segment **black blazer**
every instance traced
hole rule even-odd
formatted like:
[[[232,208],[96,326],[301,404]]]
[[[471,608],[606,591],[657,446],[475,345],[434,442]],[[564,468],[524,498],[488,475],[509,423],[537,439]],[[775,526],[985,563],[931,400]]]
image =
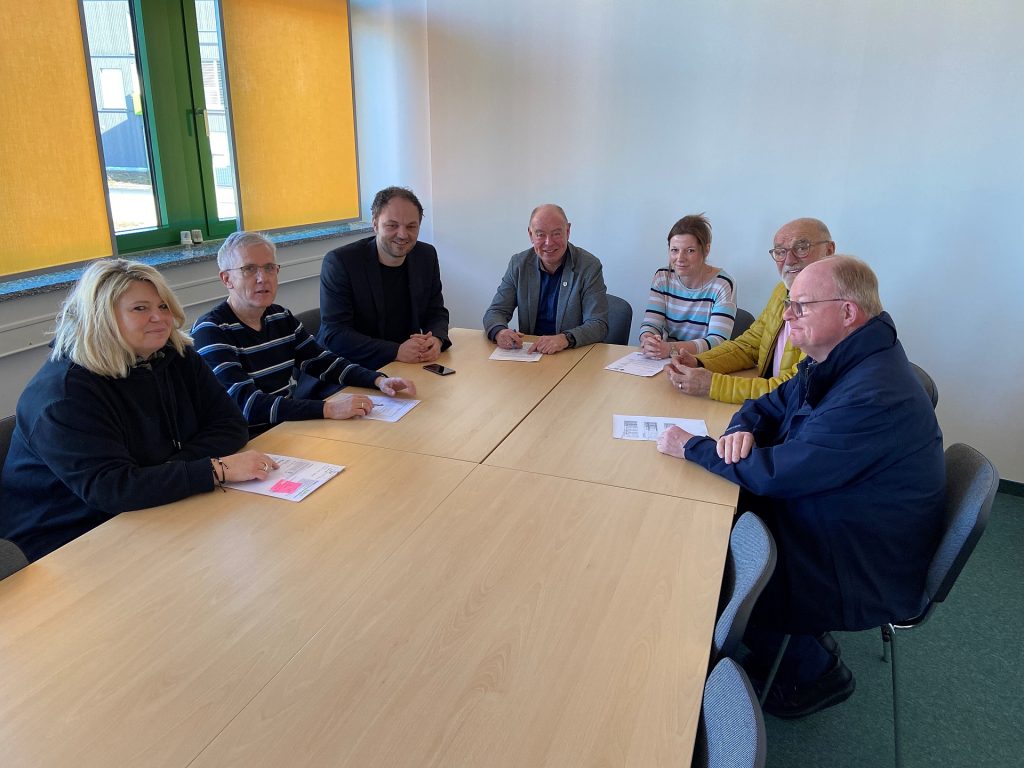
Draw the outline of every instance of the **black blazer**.
[[[399,344],[382,338],[384,331],[384,296],[377,255],[376,238],[372,236],[328,252],[322,264],[320,291],[321,326],[317,337],[320,344],[338,355],[367,368],[377,369],[396,359]],[[407,256],[412,316],[415,327],[411,332],[430,333],[442,340],[442,351],[452,345],[448,334],[449,314],[444,305],[437,254],[434,246],[418,241]]]

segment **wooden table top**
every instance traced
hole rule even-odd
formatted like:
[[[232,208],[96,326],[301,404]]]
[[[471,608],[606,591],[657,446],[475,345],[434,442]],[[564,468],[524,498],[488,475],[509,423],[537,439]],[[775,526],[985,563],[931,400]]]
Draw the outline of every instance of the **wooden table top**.
[[[603,369],[636,347],[598,344],[486,459],[487,464],[699,500],[735,507],[738,494],[737,486],[683,460],[660,454],[652,441],[617,440],[612,437],[612,418],[614,414],[705,419],[710,435],[721,435],[738,406],[681,394],[669,384],[663,373],[649,379]]]
[[[584,347],[547,356],[535,363],[501,362],[487,359],[496,347],[484,337],[482,330],[451,329],[453,346],[441,355],[438,362],[456,370],[455,374],[443,377],[423,370],[421,364],[391,363],[383,369],[388,374],[412,379],[417,386],[417,397],[423,402],[395,423],[356,419],[344,421],[314,420],[281,424],[275,430],[476,462],[481,462],[593,347]],[[353,387],[344,392],[377,392]]]
[[[372,576],[472,469],[474,464],[302,436],[277,435],[273,430],[255,441],[260,449],[347,465],[346,470],[298,504],[233,490],[203,494],[168,506],[120,515],[0,583],[0,763],[6,768],[60,766],[186,766],[348,600],[366,589]]]
[[[689,765],[733,510],[693,501],[480,465],[373,575],[199,756],[191,768],[241,766],[553,766],[604,765],[652,767]]]
[[[301,421],[280,426],[253,441],[260,450],[347,465],[347,470],[298,504],[236,491],[206,493],[165,507],[122,514],[0,583],[0,760],[4,768],[61,766],[392,765],[687,765],[692,746],[737,487],[684,462],[658,454],[653,443],[611,440],[612,413],[705,418],[713,435],[723,429],[736,407],[680,395],[664,382],[602,370],[631,348],[600,345],[564,352],[531,364],[488,361],[492,347],[479,331],[454,330],[455,347],[440,359],[459,373],[441,378],[412,365],[392,364],[387,372],[414,378],[424,402],[398,423]]]

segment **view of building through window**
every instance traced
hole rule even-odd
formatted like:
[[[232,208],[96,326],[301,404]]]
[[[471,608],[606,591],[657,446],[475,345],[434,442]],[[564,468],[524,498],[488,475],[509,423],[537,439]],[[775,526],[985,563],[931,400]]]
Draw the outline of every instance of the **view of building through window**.
[[[220,220],[229,220],[237,218],[237,204],[235,192],[235,177],[226,108],[227,103],[223,62],[221,51],[216,0],[195,0],[203,84],[206,102],[207,125],[216,193],[217,215]]]
[[[96,109],[113,225],[121,251],[175,242],[180,229],[202,228],[208,236],[230,232],[238,215],[217,0],[84,0],[83,6]]]
[[[131,11],[128,0],[85,0],[84,6],[96,105],[114,228],[117,233],[157,227],[159,223],[151,164],[150,145],[144,117]]]

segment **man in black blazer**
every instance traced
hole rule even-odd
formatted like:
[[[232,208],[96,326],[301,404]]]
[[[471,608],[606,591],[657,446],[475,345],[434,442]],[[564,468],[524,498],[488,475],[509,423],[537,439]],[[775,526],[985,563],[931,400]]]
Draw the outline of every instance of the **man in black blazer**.
[[[406,362],[432,362],[452,344],[448,335],[449,313],[444,306],[437,254],[433,246],[417,241],[424,208],[411,190],[399,187],[389,187],[377,193],[371,207],[374,236],[333,250],[326,255],[322,265],[320,299],[322,322],[317,341],[334,353],[360,365],[375,369],[395,360]]]

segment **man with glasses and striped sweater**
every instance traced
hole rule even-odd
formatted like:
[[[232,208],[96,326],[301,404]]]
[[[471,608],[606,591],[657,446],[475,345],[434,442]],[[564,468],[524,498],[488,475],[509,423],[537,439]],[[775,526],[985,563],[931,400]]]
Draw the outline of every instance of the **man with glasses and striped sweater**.
[[[376,388],[388,396],[403,391],[415,396],[414,383],[359,366],[322,348],[288,309],[275,304],[280,266],[276,261],[276,246],[261,233],[235,232],[226,239],[217,256],[220,278],[228,291],[228,299],[198,319],[191,331],[197,350],[240,408],[249,425],[251,438],[284,421],[324,418],[345,419],[367,415],[374,407],[369,397],[361,394],[329,396],[346,386]]]

